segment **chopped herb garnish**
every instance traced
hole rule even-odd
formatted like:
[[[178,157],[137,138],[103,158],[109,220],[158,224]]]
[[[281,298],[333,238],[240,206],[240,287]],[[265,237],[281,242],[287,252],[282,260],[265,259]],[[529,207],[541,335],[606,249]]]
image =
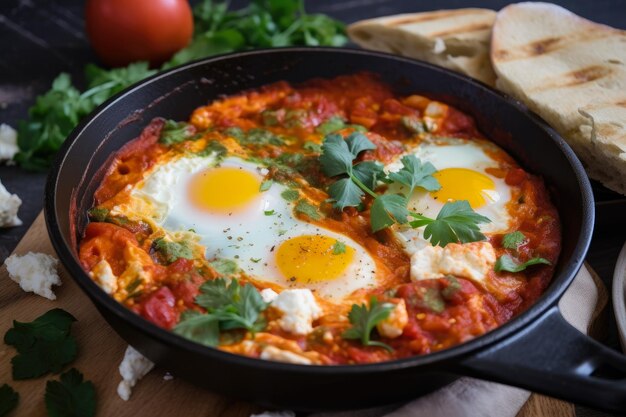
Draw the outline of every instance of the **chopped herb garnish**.
[[[425,125],[423,121],[415,117],[404,116],[400,120],[402,126],[412,133],[418,134],[425,133],[427,130]]]
[[[521,231],[516,231],[511,233],[505,234],[502,239],[502,245],[504,248],[517,250],[521,245],[525,243],[526,237]]]
[[[46,385],[45,400],[47,415],[51,417],[94,417],[96,410],[96,395],[95,388],[92,382],[83,380],[83,375],[73,367],[67,372],[60,375],[60,381],[48,381]]]
[[[369,308],[364,304],[359,305],[353,304],[348,317],[352,327],[343,332],[342,337],[345,339],[356,339],[360,340],[362,345],[367,346],[376,346],[381,347],[389,351],[393,350],[390,346],[379,341],[375,341],[371,340],[371,332],[378,323],[388,318],[391,312],[396,307],[390,303],[378,303],[377,298],[373,296],[370,300],[370,304]]]
[[[102,208],[94,207],[88,210],[88,215],[91,220],[97,222],[104,222],[109,214],[109,210],[105,208]]]
[[[7,384],[3,384],[0,388],[0,417],[4,417],[5,416],[16,407],[19,400],[19,394],[11,387]]]
[[[273,180],[269,179],[262,181],[262,182],[260,186],[259,191],[263,192],[269,190],[273,184]]]
[[[311,141],[306,141],[303,145],[303,149],[311,152],[318,153],[318,154],[322,152],[322,149],[321,144]]]
[[[520,263],[512,258],[511,256],[506,254],[499,257],[496,262],[494,268],[496,272],[506,271],[515,273],[520,272],[526,269],[527,267],[538,264],[551,265],[551,262],[544,258],[538,257],[533,258],[523,263]]]
[[[455,295],[461,288],[461,284],[457,278],[451,275],[449,275],[444,278],[449,282],[449,285],[442,290],[441,293],[444,299],[449,299]]]
[[[227,153],[227,149],[222,143],[213,140],[208,142],[203,150],[197,152],[197,155],[201,157],[205,157],[213,154],[219,159],[223,158]]]
[[[271,132],[267,130],[259,128],[253,128],[246,132],[244,136],[236,139],[243,145],[275,145],[277,146],[284,145],[285,141],[278,135]]]
[[[254,262],[252,263],[257,263],[261,261],[263,259],[259,258],[250,258],[250,261]]]
[[[346,124],[343,118],[339,116],[333,116],[328,119],[316,127],[316,132],[320,133],[324,136],[335,132],[340,130],[346,127]]]
[[[298,199],[300,194],[297,190],[289,189],[287,190],[286,190],[281,193],[281,197],[287,201],[290,202],[294,201]]]
[[[271,216],[275,214],[275,210],[271,209],[273,210],[265,210],[264,213],[265,216]]]
[[[161,237],[154,240],[153,245],[154,249],[160,253],[164,258],[167,263],[171,263],[175,262],[179,258],[189,259],[193,259],[193,253],[191,249],[187,246],[187,243],[183,242],[173,242],[167,241]]]
[[[125,289],[128,294],[133,294],[136,289],[142,284],[142,282],[141,278],[137,277],[127,285]]]
[[[263,121],[263,124],[267,126],[274,126],[278,124],[279,122],[277,115],[277,112],[273,110],[266,110],[260,113]]]
[[[313,205],[304,199],[300,199],[296,204],[295,209],[296,212],[307,216],[313,220],[318,220],[322,217],[319,212],[316,206]]]
[[[4,342],[8,345],[14,346],[18,353],[11,361],[13,378],[17,380],[35,378],[50,372],[57,373],[61,371],[64,366],[70,363],[77,357],[77,344],[75,339],[70,333],[71,325],[76,319],[69,313],[61,309],[53,309],[29,323],[13,321],[13,327],[7,331],[4,337]]]
[[[230,127],[225,129],[222,133],[227,136],[231,137],[239,141],[243,140],[244,139],[246,135],[244,131],[239,127]]]
[[[252,285],[248,283],[243,286],[234,278],[228,286],[223,278],[204,282],[200,288],[200,293],[195,300],[197,304],[207,310],[207,315],[196,312],[190,312],[184,315],[178,325],[174,328],[175,332],[198,342],[213,346],[219,342],[219,332],[237,329],[245,329],[253,333],[262,330],[266,325],[265,318],[260,314],[269,306],[263,300],[257,289]]]
[[[211,262],[210,261],[210,266],[219,274],[223,276],[229,276],[237,273],[239,269],[237,264],[235,261],[228,259],[217,259]]]
[[[333,246],[332,251],[333,255],[337,255],[341,254],[346,253],[346,244],[340,241],[336,241],[334,245]]]
[[[428,309],[436,313],[442,313],[445,309],[445,302],[441,294],[437,289],[433,288],[426,288],[423,294],[419,304],[424,308]]]
[[[167,120],[163,126],[160,135],[159,142],[166,145],[170,145],[182,142],[190,138],[194,135],[193,127],[185,122],[176,122],[171,120]]]

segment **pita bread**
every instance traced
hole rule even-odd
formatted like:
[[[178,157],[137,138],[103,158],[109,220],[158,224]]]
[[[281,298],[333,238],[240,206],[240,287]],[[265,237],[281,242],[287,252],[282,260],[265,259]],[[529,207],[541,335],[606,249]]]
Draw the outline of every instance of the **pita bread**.
[[[493,30],[491,49],[491,59],[498,78],[496,83],[497,87],[523,101],[526,105],[539,114],[565,138],[584,163],[590,176],[616,191],[626,195],[626,32],[586,20],[556,5],[544,3],[518,3],[506,7],[498,13]]]
[[[496,12],[487,9],[469,8],[454,10],[442,10],[422,13],[404,14],[360,21],[349,26],[348,33],[352,41],[364,48],[401,55],[422,60],[460,72],[489,84],[493,85],[495,78],[489,59],[489,43]]]

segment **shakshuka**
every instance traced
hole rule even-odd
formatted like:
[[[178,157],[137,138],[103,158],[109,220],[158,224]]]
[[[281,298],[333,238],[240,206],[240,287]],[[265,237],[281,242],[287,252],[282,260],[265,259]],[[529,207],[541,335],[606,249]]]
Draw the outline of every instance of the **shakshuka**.
[[[280,82],[217,100],[194,111],[188,122],[156,119],[116,154],[96,192],[79,250],[81,265],[105,292],[146,320],[196,342],[241,355],[305,365],[357,364],[386,361],[445,349],[484,334],[510,320],[534,302],[549,284],[560,249],[560,221],[542,179],[524,170],[506,152],[481,135],[471,117],[446,104],[417,94],[400,96],[374,74],[361,73],[329,79],[317,79],[298,85]]]

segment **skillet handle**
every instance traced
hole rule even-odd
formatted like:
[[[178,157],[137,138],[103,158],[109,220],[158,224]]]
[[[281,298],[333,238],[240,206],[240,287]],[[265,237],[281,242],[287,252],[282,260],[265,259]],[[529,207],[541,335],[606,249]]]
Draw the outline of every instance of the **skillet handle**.
[[[497,344],[463,360],[460,365],[464,374],[516,386],[538,392],[572,402],[612,412],[626,412],[626,357],[586,336],[565,321],[556,305],[533,323],[503,343]]]

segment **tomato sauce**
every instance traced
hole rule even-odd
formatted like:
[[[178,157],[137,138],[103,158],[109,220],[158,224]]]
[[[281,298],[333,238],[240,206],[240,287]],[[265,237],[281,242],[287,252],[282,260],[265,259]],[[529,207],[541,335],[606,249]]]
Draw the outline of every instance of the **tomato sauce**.
[[[560,225],[557,212],[541,179],[520,168],[512,158],[495,147],[490,155],[501,163],[486,171],[510,187],[511,199],[506,206],[511,219],[510,229],[522,232],[525,238],[514,253],[520,263],[541,255],[552,264],[533,266],[521,272],[489,271],[485,285],[463,277],[447,276],[442,278],[411,281],[411,259],[388,229],[372,234],[370,222],[371,199],[365,197],[362,209],[349,207],[339,213],[329,202],[326,188],[332,181],[321,172],[315,149],[326,134],[321,131],[331,120],[340,121],[335,132],[344,135],[361,130],[377,148],[361,154],[358,160],[373,160],[386,164],[398,159],[410,147],[419,145],[425,138],[452,137],[484,141],[472,118],[451,106],[417,95],[399,97],[375,76],[365,73],[338,77],[330,80],[313,80],[300,86],[280,82],[216,101],[193,111],[186,129],[189,139],[172,145],[159,141],[166,122],[159,119],[149,124],[138,138],[125,146],[117,153],[95,195],[94,211],[80,243],[79,257],[85,270],[90,271],[105,260],[117,282],[112,296],[144,318],[165,329],[173,329],[186,311],[205,311],[195,301],[203,283],[223,275],[202,257],[180,257],[172,262],[155,249],[160,227],[147,218],[135,218],[122,210],[129,198],[129,190],[139,184],[153,168],[182,153],[196,152],[216,142],[230,154],[262,161],[281,161],[280,169],[270,164],[268,174],[273,180],[296,183],[305,197],[317,204],[323,216],[316,220],[296,212],[297,217],[348,237],[359,243],[376,262],[378,289],[357,291],[362,300],[374,294],[380,302],[404,302],[408,319],[399,337],[385,338],[373,331],[372,338],[384,341],[391,349],[363,345],[342,335],[350,325],[347,316],[350,305],[336,305],[320,301],[325,313],[313,323],[313,331],[307,335],[292,335],[275,324],[279,316],[271,308],[264,312],[267,326],[254,336],[238,330],[228,333],[228,343],[219,344],[221,349],[250,356],[259,356],[264,342],[289,350],[306,351],[307,358],[321,364],[370,363],[438,351],[470,340],[498,327],[529,307],[548,286],[560,251]],[[245,143],[236,136],[254,129],[290,138],[279,145],[259,142]],[[503,246],[503,233],[486,234],[498,257],[512,252]],[[253,277],[242,278],[262,290],[264,284]]]

